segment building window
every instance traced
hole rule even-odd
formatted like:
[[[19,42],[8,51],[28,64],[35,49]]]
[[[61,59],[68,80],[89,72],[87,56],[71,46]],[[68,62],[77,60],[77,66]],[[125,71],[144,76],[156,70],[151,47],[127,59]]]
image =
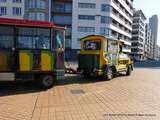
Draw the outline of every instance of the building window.
[[[138,49],[136,48],[131,48],[131,52],[138,52]]]
[[[65,4],[65,12],[72,12],[72,4]]]
[[[59,2],[61,3],[56,2],[54,3],[53,4],[52,11],[55,12],[62,12],[71,13],[72,11],[72,4],[68,3]]]
[[[46,20],[45,13],[43,13],[37,12],[37,20],[40,20],[45,21]]]
[[[33,0],[29,0],[27,6],[25,7],[30,8],[35,8],[35,1]]]
[[[95,20],[95,16],[91,15],[79,15],[78,18],[80,20]]]
[[[41,0],[37,2],[36,7],[37,8],[41,9],[45,9],[46,7],[46,1],[42,0]]]
[[[34,12],[30,12],[28,15],[28,19],[32,20],[36,20],[36,13]]]
[[[45,9],[47,8],[46,3],[46,1],[44,0],[40,0],[37,2],[34,0],[29,0],[27,6],[25,7],[30,8],[32,8]]]
[[[100,34],[106,36],[110,36],[111,30],[107,28],[103,27],[101,28],[100,29]]]
[[[107,4],[102,4],[101,7],[101,11],[106,12],[110,12],[111,10],[111,6]]]
[[[6,0],[0,0],[0,2],[6,2]]]
[[[21,3],[21,0],[13,0],[13,3]]]
[[[78,28],[78,32],[95,32],[95,28],[93,27],[83,27],[79,26]]]
[[[78,3],[78,7],[81,8],[88,8],[95,9],[96,8],[96,4],[94,3]]]
[[[6,15],[7,13],[7,8],[5,7],[0,7],[0,15]]]
[[[111,23],[111,18],[107,16],[101,16],[101,23],[111,24],[109,23]]]
[[[67,37],[71,37],[72,33],[72,27],[67,27],[66,31],[65,32],[65,36]]]
[[[13,15],[16,16],[21,16],[22,13],[21,8],[22,7],[13,7]]]
[[[57,24],[66,24],[71,25],[72,23],[72,16],[67,16],[61,15],[63,16],[57,15],[55,16],[53,16],[52,21],[56,23]]]
[[[46,20],[45,13],[37,12],[33,12],[28,14],[28,18],[31,20],[36,20],[45,21]]]

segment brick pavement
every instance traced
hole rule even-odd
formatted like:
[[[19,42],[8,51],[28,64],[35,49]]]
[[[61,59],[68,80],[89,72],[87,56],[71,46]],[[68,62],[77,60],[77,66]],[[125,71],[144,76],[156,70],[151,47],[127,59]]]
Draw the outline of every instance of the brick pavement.
[[[30,92],[26,94],[22,94],[5,96],[0,97],[0,119],[22,119],[31,120],[29,119],[38,120],[160,120],[160,84],[160,76],[159,78],[160,69],[136,69],[133,74],[129,77],[121,76],[114,79],[110,81],[105,81],[85,80],[75,76],[67,76],[65,80],[58,81],[57,85],[51,89],[44,91]],[[150,114],[154,116],[141,116],[145,114]],[[142,115],[137,117],[136,114]]]
[[[37,95],[33,94],[34,95],[30,94],[26,95],[26,94],[24,95],[16,95],[4,97],[0,97],[0,120],[27,120],[31,119],[33,112],[35,104],[34,104],[36,101]]]

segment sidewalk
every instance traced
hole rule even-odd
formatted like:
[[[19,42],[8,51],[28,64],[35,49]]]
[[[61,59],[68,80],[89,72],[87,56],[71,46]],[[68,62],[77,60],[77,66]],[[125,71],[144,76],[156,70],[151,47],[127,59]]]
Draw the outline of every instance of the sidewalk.
[[[85,79],[75,76],[66,76],[66,78],[62,80],[58,81],[54,87],[48,90],[43,90],[43,91],[36,89],[35,84],[29,86],[24,84],[16,84],[10,87],[4,87],[2,92],[2,86],[0,86],[0,120],[160,120],[160,91],[160,83],[159,76],[160,70],[156,69],[151,69],[135,69],[132,75],[128,77],[124,76],[120,76],[110,81],[101,81]]]

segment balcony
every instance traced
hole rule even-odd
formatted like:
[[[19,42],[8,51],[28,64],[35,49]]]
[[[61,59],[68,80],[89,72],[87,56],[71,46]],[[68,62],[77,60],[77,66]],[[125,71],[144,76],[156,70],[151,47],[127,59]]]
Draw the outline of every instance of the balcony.
[[[72,4],[71,3],[61,2],[54,2],[53,4],[52,2],[52,7],[51,11],[57,13],[72,13]]]

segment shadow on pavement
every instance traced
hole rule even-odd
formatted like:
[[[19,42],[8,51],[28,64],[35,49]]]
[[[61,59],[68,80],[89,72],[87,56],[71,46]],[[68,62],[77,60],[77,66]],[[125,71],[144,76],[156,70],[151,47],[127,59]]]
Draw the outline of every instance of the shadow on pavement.
[[[66,76],[64,79],[57,81],[56,85],[59,85],[57,86],[62,85],[75,84],[86,84],[98,82],[102,82],[100,80],[92,79],[94,78],[86,79],[80,76],[76,75],[73,76]]]
[[[81,77],[83,76],[77,75],[71,76],[67,76],[63,79],[56,82],[56,86],[59,86],[73,84],[86,84],[95,83],[107,81],[110,82],[108,81],[117,80],[114,78],[121,77],[127,77],[125,75],[121,74],[118,75],[111,80],[106,80],[102,77],[98,78],[86,78],[88,79]]]
[[[43,89],[38,88],[38,87],[35,82],[31,81],[18,81],[16,82],[0,82],[0,97],[15,95],[22,94],[26,94],[35,93],[43,91],[46,91]],[[96,82],[101,81],[93,79],[89,80],[90,79],[85,80],[85,79],[78,76],[67,76],[62,79],[57,81],[55,85],[55,86],[59,86],[73,84],[84,84]]]
[[[16,82],[0,82],[0,97],[7,96],[22,94],[26,94],[35,93],[43,91],[46,91],[43,89],[39,89],[35,82],[31,81],[18,81]],[[67,76],[62,79],[57,81],[55,85],[55,87],[58,86],[60,86],[74,84],[87,84],[101,82],[108,81],[103,78],[91,78],[86,79],[80,76],[76,75],[72,76],[74,75],[69,75]],[[124,77],[124,75],[118,75],[120,76],[116,76],[119,77]]]
[[[23,94],[34,93],[42,91],[42,89],[40,89],[36,86],[34,82],[30,81],[20,81],[16,82],[0,82],[0,97],[5,96],[15,95],[19,94]]]

